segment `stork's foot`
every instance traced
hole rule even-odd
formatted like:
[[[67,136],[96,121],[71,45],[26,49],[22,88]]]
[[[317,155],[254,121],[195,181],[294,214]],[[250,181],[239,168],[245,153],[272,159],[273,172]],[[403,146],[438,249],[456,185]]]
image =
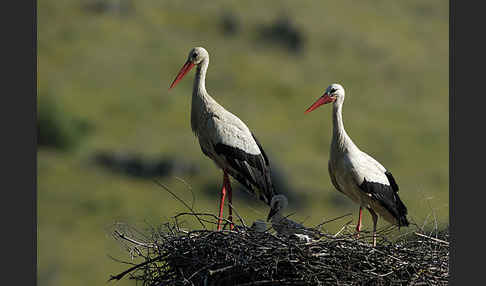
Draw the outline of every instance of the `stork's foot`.
[[[359,239],[360,238],[361,224],[358,224],[356,227],[356,231],[355,235],[354,235],[356,239]]]
[[[376,228],[377,224],[378,216],[371,208],[368,208],[369,211],[372,217],[373,221],[373,233],[372,231],[373,239],[373,247],[376,247]]]
[[[362,208],[360,205],[359,213],[359,217],[358,222],[356,228],[356,233],[355,235],[356,239],[359,239],[360,235],[360,232],[362,224]]]

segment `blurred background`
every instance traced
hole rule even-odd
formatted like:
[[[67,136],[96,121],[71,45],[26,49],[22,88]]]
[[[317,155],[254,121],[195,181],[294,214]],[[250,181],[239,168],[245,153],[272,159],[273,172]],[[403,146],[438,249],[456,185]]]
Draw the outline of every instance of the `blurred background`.
[[[64,1],[44,0],[38,3],[38,285],[104,285],[110,274],[117,274],[129,267],[109,258],[128,259],[128,253],[110,237],[110,228],[116,221],[143,226],[162,224],[179,212],[186,211],[183,205],[154,183],[153,178],[165,184],[181,198],[190,204],[195,194],[195,210],[216,214],[222,177],[215,165],[201,153],[199,145],[190,128],[190,98],[194,74],[193,70],[169,93],[168,88],[193,46],[205,46],[211,57],[206,87],[217,101],[244,121],[259,139],[268,155],[278,189],[289,196],[292,218],[309,226],[351,212],[353,216],[325,225],[326,231],[336,231],[350,219],[356,224],[358,207],[332,187],[327,169],[332,128],[331,109],[328,105],[304,116],[304,111],[319,97],[330,83],[339,82],[345,87],[347,96],[343,112],[346,129],[357,145],[376,158],[393,173],[400,187],[400,196],[408,207],[410,220],[419,224],[436,223],[445,227],[449,220],[448,164],[448,1],[384,1],[266,1],[68,0]],[[248,223],[266,217],[268,208],[262,203],[249,199],[234,180],[234,206]],[[371,228],[370,215],[365,213],[364,228]],[[116,285],[134,285],[133,281],[125,279]],[[196,222],[187,220],[186,227],[197,227]],[[379,228],[387,224],[379,219]]]

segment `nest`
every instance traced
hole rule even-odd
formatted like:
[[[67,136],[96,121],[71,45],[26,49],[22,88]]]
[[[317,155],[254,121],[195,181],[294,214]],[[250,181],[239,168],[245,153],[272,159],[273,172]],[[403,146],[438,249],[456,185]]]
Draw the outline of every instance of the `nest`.
[[[233,230],[229,230],[227,221],[223,231],[208,230],[206,226],[217,222],[217,217],[211,214],[182,213],[175,216],[173,220],[155,228],[142,232],[125,224],[116,224],[112,230],[113,237],[125,246],[131,257],[131,261],[119,261],[132,266],[118,275],[112,275],[110,280],[119,280],[125,277],[136,280],[137,284],[154,286],[165,285],[447,285],[449,278],[449,237],[448,230],[426,232],[416,225],[408,228],[408,233],[396,238],[392,241],[387,239],[393,227],[389,227],[378,232],[377,246],[373,248],[370,242],[370,234],[363,231],[360,238],[356,239],[353,232],[354,228],[344,225],[340,232],[332,235],[322,232],[322,224],[314,229],[318,236],[314,235],[312,241],[303,240],[296,235],[280,236],[270,229],[262,231],[255,228],[246,226],[241,218],[239,224],[235,222]],[[202,230],[189,230],[182,227],[181,218],[189,216],[201,222]]]

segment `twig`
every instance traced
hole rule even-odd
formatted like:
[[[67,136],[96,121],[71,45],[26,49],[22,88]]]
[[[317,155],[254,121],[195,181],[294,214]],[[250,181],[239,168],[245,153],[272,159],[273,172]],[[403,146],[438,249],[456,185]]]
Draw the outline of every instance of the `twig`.
[[[436,238],[432,237],[416,232],[414,232],[415,235],[430,239],[431,240],[441,243],[445,244],[445,245],[449,246],[449,242]]]
[[[114,276],[112,275],[110,275],[110,280],[109,278],[108,282],[112,280],[118,280],[122,279],[125,275],[131,272],[136,269],[153,262],[161,258],[160,256],[151,259],[144,262],[134,266],[126,270],[119,274]]]
[[[236,266],[234,265],[231,265],[224,267],[214,270],[208,270],[208,272],[210,275],[214,275],[216,273],[223,272]]]
[[[170,189],[158,181],[156,180],[153,181],[160,186],[168,192],[175,198],[183,204],[194,214],[195,214],[194,210],[181,199],[171,191],[170,190]],[[196,214],[195,216],[199,222],[203,227],[205,229],[207,229],[203,222],[200,219]]]
[[[348,216],[352,215],[351,213],[347,213],[347,214],[341,216],[325,221],[324,221],[321,223],[315,226],[315,228],[318,228],[322,226],[323,225],[328,223],[342,218]]]
[[[151,243],[149,244],[137,241],[131,238],[126,236],[125,234],[121,233],[117,230],[115,230],[114,233],[115,234],[120,238],[124,239],[134,244],[145,247],[152,248],[157,248],[157,245],[153,243]]]
[[[175,175],[175,179],[176,179],[185,184],[191,192],[192,196],[192,199],[191,208],[193,208],[196,200],[196,198],[192,188],[191,185],[181,178],[180,178],[176,176]]]
[[[228,203],[230,207],[235,213],[238,218],[244,227],[247,228],[247,226],[244,221],[242,217],[239,215],[238,211],[234,208],[232,204],[228,202]]]

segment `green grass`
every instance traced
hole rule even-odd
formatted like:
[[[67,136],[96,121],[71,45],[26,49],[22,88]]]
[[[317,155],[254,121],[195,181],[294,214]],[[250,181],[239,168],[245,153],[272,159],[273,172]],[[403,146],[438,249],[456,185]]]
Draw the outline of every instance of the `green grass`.
[[[449,204],[448,181],[448,1],[419,1],[395,2],[383,1],[341,2],[289,1],[268,2],[252,1],[134,1],[134,13],[128,15],[91,13],[82,9],[83,1],[61,1],[45,0],[38,3],[38,80],[39,98],[49,94],[66,113],[89,122],[92,129],[75,150],[64,152],[41,148],[38,152],[38,265],[39,285],[101,285],[112,275],[127,268],[107,256],[126,258],[126,254],[109,235],[106,228],[115,221],[161,223],[185,208],[149,180],[133,179],[112,173],[93,164],[91,155],[98,150],[128,151],[140,153],[146,156],[173,155],[196,163],[203,172],[195,176],[181,178],[190,183],[197,197],[196,209],[215,213],[218,197],[218,189],[209,195],[200,191],[207,184],[220,184],[221,172],[201,153],[196,139],[190,129],[190,96],[194,72],[190,73],[177,87],[169,92],[168,88],[193,46],[205,46],[211,57],[206,86],[215,99],[246,122],[260,140],[271,160],[285,172],[294,189],[305,200],[302,208],[288,210],[309,225],[352,211],[356,221],[357,207],[346,200],[332,187],[327,171],[331,130],[331,109],[328,105],[304,116],[304,110],[333,82],[343,83],[347,96],[343,111],[346,130],[362,150],[375,157],[394,174],[400,186],[400,196],[407,206],[412,220],[421,223],[433,213],[441,224],[447,224]],[[304,53],[296,56],[274,46],[260,44],[257,33],[260,25],[270,23],[282,14],[288,15],[305,36]],[[219,26],[222,13],[229,9],[240,18],[241,32],[234,37],[224,37]],[[262,204],[235,200],[236,208],[248,222],[266,216],[267,208]],[[183,183],[174,178],[160,179],[184,199],[191,201],[191,195]],[[339,221],[328,226],[330,231],[337,230],[345,221]],[[365,214],[365,227],[370,227],[371,219]],[[116,285],[133,285],[132,281],[124,280]]]

